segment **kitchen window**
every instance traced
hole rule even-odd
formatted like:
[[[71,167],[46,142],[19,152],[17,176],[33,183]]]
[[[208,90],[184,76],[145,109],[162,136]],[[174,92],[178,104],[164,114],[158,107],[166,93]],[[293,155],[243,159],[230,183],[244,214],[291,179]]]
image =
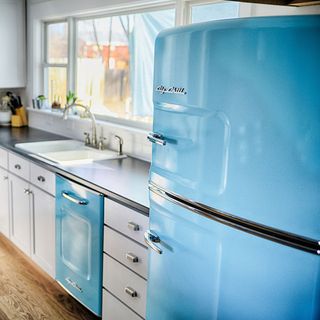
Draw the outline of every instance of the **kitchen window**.
[[[46,93],[45,94],[51,104],[54,101],[61,103],[63,106],[66,102],[65,99],[67,91],[67,82],[68,60],[68,25],[66,21],[61,22],[47,23],[45,25],[45,36],[46,38],[44,52],[44,77]]]
[[[204,22],[214,20],[219,20],[235,18],[239,17],[239,3],[232,1],[228,2],[224,2],[216,3],[209,3],[201,5],[193,5],[191,8],[191,19],[192,23]]]
[[[148,12],[81,20],[77,21],[77,47],[76,70],[76,92],[80,100],[89,105],[96,115],[103,115],[150,123],[152,119],[152,91],[154,44],[156,36],[161,30],[174,26],[175,13],[173,9]]]

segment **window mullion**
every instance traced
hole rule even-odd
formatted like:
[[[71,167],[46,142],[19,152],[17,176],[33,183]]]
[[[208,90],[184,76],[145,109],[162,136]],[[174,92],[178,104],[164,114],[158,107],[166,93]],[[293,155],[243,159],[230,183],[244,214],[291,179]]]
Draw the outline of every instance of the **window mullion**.
[[[70,91],[75,92],[75,80],[76,60],[76,56],[75,58],[76,50],[76,36],[75,19],[71,17],[69,18],[68,19],[68,64],[67,75],[67,91],[72,90]]]

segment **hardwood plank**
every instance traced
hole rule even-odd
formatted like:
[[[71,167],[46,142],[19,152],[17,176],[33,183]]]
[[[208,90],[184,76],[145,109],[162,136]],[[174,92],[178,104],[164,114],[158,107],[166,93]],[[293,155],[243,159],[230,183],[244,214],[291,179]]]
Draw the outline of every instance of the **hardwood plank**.
[[[73,298],[59,286],[57,282],[52,279],[28,258],[17,248],[2,235],[0,233],[0,320],[45,320],[49,319],[58,320],[96,320],[101,318],[94,315]]]

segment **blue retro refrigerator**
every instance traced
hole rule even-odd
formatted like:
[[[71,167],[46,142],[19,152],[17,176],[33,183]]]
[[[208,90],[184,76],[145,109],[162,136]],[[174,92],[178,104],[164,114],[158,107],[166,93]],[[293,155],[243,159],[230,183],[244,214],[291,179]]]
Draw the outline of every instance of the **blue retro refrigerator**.
[[[154,144],[150,177],[150,230],[145,233],[145,239],[150,248],[147,305],[147,320],[209,320],[213,319],[262,320],[320,319],[320,16],[308,16],[267,17],[218,21],[172,29],[162,32],[156,40],[154,87],[154,117],[153,132],[147,137]]]

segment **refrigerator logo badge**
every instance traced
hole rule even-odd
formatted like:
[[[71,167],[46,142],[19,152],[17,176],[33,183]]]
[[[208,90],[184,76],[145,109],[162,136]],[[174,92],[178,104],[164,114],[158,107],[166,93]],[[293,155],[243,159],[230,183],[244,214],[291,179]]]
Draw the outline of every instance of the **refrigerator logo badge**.
[[[168,93],[169,94],[175,94],[186,95],[187,93],[185,89],[186,88],[180,87],[171,86],[173,87],[166,87],[162,85],[160,85],[156,87],[156,91],[161,93],[162,94]]]

